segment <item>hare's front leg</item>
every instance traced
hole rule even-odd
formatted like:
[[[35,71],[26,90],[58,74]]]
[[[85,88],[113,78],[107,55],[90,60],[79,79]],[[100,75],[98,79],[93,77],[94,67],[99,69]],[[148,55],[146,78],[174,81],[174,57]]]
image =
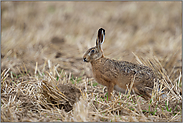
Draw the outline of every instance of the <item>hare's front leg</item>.
[[[112,93],[114,88],[114,84],[113,83],[109,83],[111,84],[108,84],[107,88],[108,94],[108,101],[112,100],[111,93]]]

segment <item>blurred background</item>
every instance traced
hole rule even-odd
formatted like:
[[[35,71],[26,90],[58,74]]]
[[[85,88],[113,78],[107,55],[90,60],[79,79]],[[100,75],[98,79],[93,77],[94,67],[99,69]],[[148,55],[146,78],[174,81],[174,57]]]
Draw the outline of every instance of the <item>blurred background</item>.
[[[30,74],[34,74],[35,67],[37,61],[38,68],[42,71],[59,64],[58,71],[64,69],[67,73],[71,73],[75,76],[82,76],[91,77],[92,75],[90,70],[91,68],[90,64],[84,63],[82,57],[86,50],[91,47],[95,46],[95,41],[98,29],[102,27],[106,30],[106,38],[103,44],[104,55],[112,59],[129,61],[134,63],[138,63],[134,55],[144,58],[149,59],[156,57],[167,71],[171,72],[172,69],[177,69],[180,73],[182,65],[181,63],[182,59],[182,44],[181,17],[182,13],[181,2],[102,2],[73,2],[69,1],[45,2],[7,2],[3,1],[1,5],[2,13],[2,21],[1,25],[2,29],[1,36],[1,71],[6,68],[10,68],[15,73],[19,73],[18,68],[24,64],[30,73]],[[49,59],[51,66],[47,66]]]

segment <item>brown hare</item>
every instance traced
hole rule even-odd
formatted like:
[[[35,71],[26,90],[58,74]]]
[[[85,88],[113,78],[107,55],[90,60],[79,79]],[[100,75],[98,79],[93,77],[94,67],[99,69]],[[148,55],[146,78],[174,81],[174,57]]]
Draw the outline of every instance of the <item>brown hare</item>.
[[[95,79],[98,83],[107,86],[108,94],[108,98],[111,99],[111,93],[114,89],[123,93],[124,93],[127,87],[126,85],[128,84],[130,85],[132,81],[134,82],[132,88],[136,94],[140,95],[145,99],[147,100],[151,98],[150,94],[154,85],[154,81],[155,75],[152,69],[146,66],[136,64],[125,61],[118,61],[107,58],[104,55],[101,46],[104,41],[105,35],[105,30],[101,27],[98,31],[98,36],[96,40],[96,46],[91,48],[87,50],[83,57],[84,62],[90,62],[92,67],[92,72]]]

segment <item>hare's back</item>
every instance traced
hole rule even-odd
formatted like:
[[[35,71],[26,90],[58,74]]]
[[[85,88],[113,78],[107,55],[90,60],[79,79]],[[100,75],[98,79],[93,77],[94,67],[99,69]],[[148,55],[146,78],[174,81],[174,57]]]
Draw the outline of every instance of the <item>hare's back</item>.
[[[130,77],[134,77],[135,74],[135,82],[138,83],[143,82],[143,84],[146,84],[148,86],[153,86],[153,82],[152,82],[155,77],[154,73],[152,69],[146,66],[136,64],[125,61],[116,61],[114,60],[113,62],[118,70],[119,73],[121,77],[125,78],[125,76],[130,79],[132,78]]]

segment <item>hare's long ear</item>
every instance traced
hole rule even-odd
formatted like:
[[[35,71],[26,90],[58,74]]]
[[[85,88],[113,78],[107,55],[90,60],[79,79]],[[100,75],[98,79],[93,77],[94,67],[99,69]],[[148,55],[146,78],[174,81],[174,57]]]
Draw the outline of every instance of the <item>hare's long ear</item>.
[[[101,27],[98,31],[98,36],[96,42],[96,47],[97,45],[99,49],[101,49],[101,45],[104,41],[105,37],[105,30],[102,28]]]

